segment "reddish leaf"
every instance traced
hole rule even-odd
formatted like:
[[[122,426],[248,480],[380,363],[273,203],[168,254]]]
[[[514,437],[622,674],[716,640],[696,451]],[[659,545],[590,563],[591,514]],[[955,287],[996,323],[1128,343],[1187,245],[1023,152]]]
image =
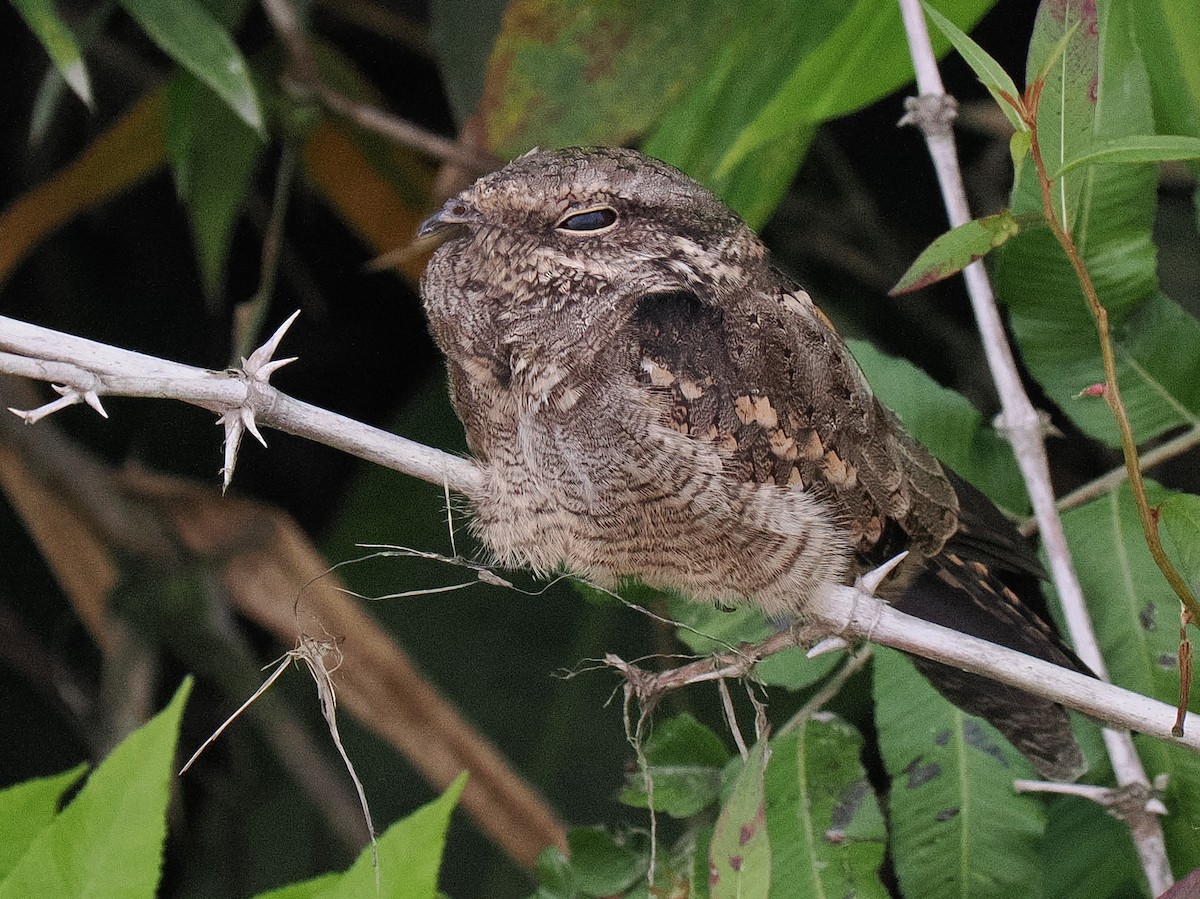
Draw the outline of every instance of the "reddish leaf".
[[[973,262],[1020,232],[1019,221],[1007,211],[968,222],[945,233],[933,241],[918,257],[891,291],[891,296],[911,292],[954,275]]]

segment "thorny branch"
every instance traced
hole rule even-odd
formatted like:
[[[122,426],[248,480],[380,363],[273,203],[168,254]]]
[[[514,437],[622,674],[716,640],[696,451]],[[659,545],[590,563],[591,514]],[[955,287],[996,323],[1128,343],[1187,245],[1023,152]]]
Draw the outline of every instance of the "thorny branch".
[[[47,329],[0,316],[0,371],[63,385],[83,403],[85,394],[177,399],[221,415],[227,434],[239,438],[249,427],[247,420],[324,444],[381,465],[448,488],[468,495],[481,478],[478,469],[469,461],[292,398],[270,386],[269,377],[278,366],[271,367],[269,354],[256,360],[253,371],[242,369],[214,371],[172,362]],[[30,424],[58,409],[61,400],[36,409],[17,413]],[[234,461],[227,459],[223,474],[232,477]],[[278,330],[266,346],[275,345],[282,336]]]
[[[215,372],[170,362],[0,316],[0,371],[61,383],[81,394],[85,388],[104,395],[147,396],[176,399],[206,408],[228,419],[249,417],[258,424],[306,437],[401,472],[470,496],[482,475],[472,462],[288,397],[261,378],[270,361],[266,352],[259,360],[258,377],[242,371]],[[826,602],[809,609],[809,619],[820,631],[850,640],[867,639],[978,673],[1128,728],[1200,750],[1200,719],[1190,716],[1188,735],[1174,739],[1169,732],[1174,710],[1160,702],[901,613],[873,598],[874,580],[867,574],[863,589],[848,586],[831,592]],[[685,674],[704,679],[741,674],[748,657],[761,657],[796,643],[791,635],[778,635],[757,650],[745,649],[699,662]],[[266,346],[277,346],[282,335],[277,331]],[[36,421],[39,410],[19,414]]]
[[[1002,406],[1003,431],[1011,442],[1033,506],[1071,640],[1081,659],[1102,679],[1108,677],[1066,541],[1053,494],[1039,417],[1023,389],[984,265],[978,261],[964,269],[964,278]],[[913,100],[906,120],[920,126],[933,160],[951,227],[966,223],[971,218],[951,127],[953,114],[929,115],[923,110],[948,110],[954,102],[945,94],[919,0],[899,0],[917,80],[919,96]],[[1144,804],[1124,815],[1153,894],[1159,895],[1174,882],[1166,854],[1163,832],[1155,816]],[[1144,789],[1149,796],[1149,782],[1129,733],[1104,728],[1104,741],[1119,785],[1124,789]],[[1101,714],[1100,719],[1117,723]]]

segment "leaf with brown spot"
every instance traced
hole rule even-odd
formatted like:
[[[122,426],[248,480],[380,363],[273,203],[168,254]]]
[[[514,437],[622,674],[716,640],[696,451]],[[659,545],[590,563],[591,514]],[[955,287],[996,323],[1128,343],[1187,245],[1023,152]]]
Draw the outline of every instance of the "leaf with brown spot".
[[[767,743],[760,741],[751,751],[717,819],[709,849],[710,895],[713,899],[732,897],[744,899],[766,898],[769,894],[771,878],[771,852],[765,817],[764,796],[764,778],[769,752]]]
[[[1028,765],[989,725],[970,717],[937,694],[903,654],[879,646],[873,654],[875,717],[882,757],[891,782],[889,809],[889,841],[902,894],[912,896],[1015,896],[1044,881],[1043,834],[1045,810],[1037,798],[1013,793],[1012,782]]]

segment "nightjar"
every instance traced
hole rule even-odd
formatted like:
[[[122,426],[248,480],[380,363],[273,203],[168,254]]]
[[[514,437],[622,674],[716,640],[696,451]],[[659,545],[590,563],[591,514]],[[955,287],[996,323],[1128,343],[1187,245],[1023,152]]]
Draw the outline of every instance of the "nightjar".
[[[671,166],[628,149],[574,149],[526,154],[452,198],[420,230],[440,242],[421,283],[432,334],[447,358],[453,402],[485,478],[471,500],[474,532],[501,562],[545,573],[563,567],[609,587],[629,577],[706,601],[755,603],[773,617],[802,617],[809,599],[908,548],[910,555],[879,594],[904,611],[1076,670],[1087,670],[1022,598],[1040,603],[1038,562],[1024,540],[985,497],[944,467],[878,402],[843,341],[807,293],[775,270],[757,236],[709,191]],[[916,658],[917,666],[951,702],[994,723],[1046,776],[1071,780],[1084,766],[1064,708],[976,675]]]

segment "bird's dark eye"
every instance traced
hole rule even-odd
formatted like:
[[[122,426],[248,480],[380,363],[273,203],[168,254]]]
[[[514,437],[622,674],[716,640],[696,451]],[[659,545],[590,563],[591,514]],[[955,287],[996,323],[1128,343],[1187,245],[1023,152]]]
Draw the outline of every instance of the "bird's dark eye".
[[[610,207],[604,206],[571,213],[565,216],[557,223],[556,229],[575,232],[593,232],[606,229],[615,224],[618,217],[616,211]]]

